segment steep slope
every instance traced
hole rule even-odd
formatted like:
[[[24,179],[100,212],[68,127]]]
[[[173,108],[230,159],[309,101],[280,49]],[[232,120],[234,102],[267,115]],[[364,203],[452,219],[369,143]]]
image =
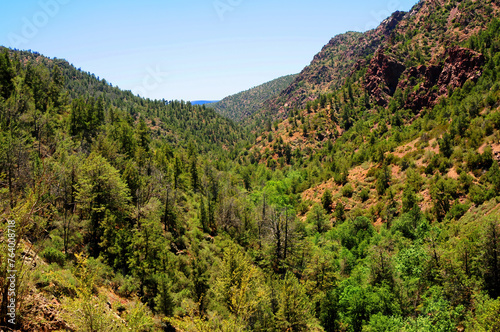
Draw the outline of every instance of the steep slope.
[[[292,108],[304,108],[307,102],[315,100],[320,95],[342,86],[354,70],[367,69],[366,64],[372,62],[370,75],[375,79],[366,84],[366,90],[382,105],[387,105],[387,97],[394,95],[401,73],[406,70],[404,77],[415,73],[416,68],[411,68],[426,63],[435,64],[447,56],[450,46],[468,39],[486,25],[498,11],[498,1],[447,1],[443,0],[429,1],[422,0],[407,13],[397,12],[380,24],[378,28],[363,33],[351,32],[334,37],[299,75],[290,86],[276,97],[266,102],[264,109],[274,117],[278,112],[280,118],[286,117],[286,110]],[[391,76],[392,82],[380,80],[374,72],[374,66],[385,66],[381,62],[385,61],[379,54],[377,59],[373,59],[377,49],[383,49],[382,53],[393,56],[395,63],[386,65],[387,75]],[[378,83],[383,83],[388,90],[383,93],[379,90]],[[417,101],[414,107],[423,105],[421,101]],[[433,75],[430,71],[427,75]],[[443,86],[447,83],[443,81]]]
[[[474,85],[487,69],[491,70],[495,63],[497,47],[482,40],[479,34],[491,25],[492,17],[498,17],[500,12],[498,1],[488,1],[422,0],[407,13],[397,12],[382,22],[378,28],[362,34],[351,32],[334,37],[299,75],[292,84],[277,97],[265,103],[265,109],[254,116],[256,123],[265,129],[257,139],[262,152],[275,144],[278,137],[282,143],[290,144],[292,149],[306,146],[314,150],[330,143],[355,125],[358,120],[373,119],[372,123],[377,125],[379,117],[395,117],[397,123],[412,121],[420,116],[422,111],[431,109],[451,96],[455,89]],[[277,118],[285,120],[274,126],[274,131],[263,124]],[[389,118],[389,128],[393,120]]]
[[[17,70],[26,69],[36,86],[34,90],[36,106],[46,111],[50,101],[47,97],[53,87],[50,82],[56,75],[61,85],[58,89],[65,92],[55,106],[60,108],[60,112],[66,109],[64,103],[70,103],[77,98],[85,100],[103,98],[107,107],[118,113],[122,112],[130,117],[129,123],[143,119],[152,131],[152,136],[165,138],[169,143],[178,146],[186,146],[190,140],[207,149],[214,149],[232,146],[245,136],[244,131],[232,121],[221,116],[205,106],[193,105],[189,102],[179,101],[155,100],[144,99],[134,95],[129,91],[125,91],[96,76],[76,68],[64,59],[49,58],[35,52],[8,50],[13,59],[19,62],[21,66]],[[0,51],[6,50],[0,46]]]
[[[86,330],[145,331],[162,330],[160,319],[152,314],[172,315],[172,304],[156,305],[160,293],[166,294],[167,262],[172,265],[191,242],[186,236],[187,232],[198,231],[198,224],[194,221],[196,206],[208,186],[223,177],[217,168],[237,150],[246,133],[240,126],[209,109],[181,101],[148,100],[119,89],[93,75],[75,68],[64,60],[47,58],[37,53],[1,48],[0,57],[0,329],[21,331]],[[214,202],[220,198],[210,196],[208,216],[214,222]],[[18,272],[15,287],[7,279],[7,269],[14,270]],[[185,285],[176,289],[168,287],[169,294],[178,293],[185,300]],[[7,240],[14,231],[16,239],[8,252]],[[17,316],[15,323],[10,323],[8,315],[15,309]],[[169,267],[169,271],[180,277],[177,269]],[[141,265],[149,257],[156,261]],[[7,308],[14,300],[16,308]],[[206,224],[206,232],[213,226]],[[138,283],[133,276],[141,276]]]
[[[481,203],[497,195],[494,191],[497,185],[485,172],[500,162],[499,127],[499,84],[496,69],[499,65],[500,41],[498,37],[500,9],[496,1],[421,1],[392,28],[389,38],[383,38],[372,54],[353,63],[350,58],[336,67],[341,68],[347,64],[353,65],[345,79],[331,81],[332,76],[316,77],[309,90],[303,89],[301,93],[310,99],[302,108],[290,109],[287,104],[282,106],[286,119],[263,131],[257,139],[257,145],[244,155],[276,169],[297,163],[309,165],[316,174],[320,173],[316,184],[302,193],[302,200],[320,203],[323,193],[329,190],[347,211],[359,213],[363,210],[377,209],[373,220],[388,221],[387,210],[380,210],[389,198],[404,204],[404,183],[416,172],[420,178],[418,188],[420,208],[440,220],[450,211],[450,204],[441,210],[436,204],[435,182],[442,176],[448,180],[471,181],[466,190],[451,190],[450,196],[457,200],[455,204]],[[300,95],[293,88],[298,81],[318,63],[322,56],[316,56],[311,66],[307,67],[290,87],[286,98]],[[330,86],[330,92],[316,95],[324,86]],[[352,41],[345,39],[345,48],[353,48]],[[332,47],[329,43],[320,54]],[[393,192],[388,196],[387,188],[392,188]],[[342,35],[335,38],[340,40],[347,35]]]
[[[284,76],[258,86],[231,96],[229,96],[218,102],[207,105],[207,107],[213,108],[218,113],[228,118],[238,122],[242,121],[254,114],[262,108],[265,101],[276,96],[289,86],[292,81],[298,76],[296,74]]]
[[[401,12],[396,12],[390,17],[382,22],[379,27],[366,33],[350,32],[336,36],[316,55],[309,66],[305,67],[299,75],[295,78],[294,82],[276,97],[266,102],[265,108],[274,112],[288,108],[303,108],[307,102],[316,99],[320,94],[342,86],[348,76],[358,61],[372,54],[391,33],[403,17],[405,13]]]

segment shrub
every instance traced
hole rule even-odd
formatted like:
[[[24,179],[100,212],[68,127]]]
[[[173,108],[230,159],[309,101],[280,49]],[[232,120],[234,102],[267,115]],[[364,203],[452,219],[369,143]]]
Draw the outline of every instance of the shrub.
[[[469,197],[472,202],[477,205],[479,205],[483,203],[487,200],[486,192],[484,187],[477,185],[472,185],[469,189]]]
[[[48,247],[42,251],[41,256],[50,264],[55,263],[59,265],[59,266],[63,266],[65,261],[65,255],[61,251],[56,249],[52,247]]]
[[[349,171],[345,170],[339,173],[334,173],[334,180],[337,185],[345,185],[347,182],[348,176],[348,172]]]
[[[470,206],[469,204],[463,204],[455,203],[451,208],[447,214],[445,219],[454,220],[458,220],[469,210]]]
[[[369,199],[370,191],[368,188],[363,188],[359,194],[359,196],[362,202],[364,202],[368,200]]]
[[[459,180],[458,178],[460,189],[463,193],[467,193],[468,192],[470,187],[473,183],[473,177],[466,173],[467,172],[462,171],[461,173],[460,171]]]
[[[348,184],[344,186],[341,191],[343,196],[346,197],[352,197],[354,191],[353,187],[349,184]]]
[[[326,189],[322,197],[321,201],[324,209],[329,213],[333,212],[332,211],[332,208],[333,198],[331,193],[330,190]]]
[[[379,195],[382,196],[389,187],[391,183],[391,177],[392,179],[391,170],[386,166],[385,166],[378,172],[377,177],[376,188]]]
[[[118,274],[114,279],[113,277],[112,286],[113,288],[117,294],[123,297],[129,298],[130,297],[139,290],[139,281],[135,278],[131,276],[127,276],[125,277],[120,274]]]

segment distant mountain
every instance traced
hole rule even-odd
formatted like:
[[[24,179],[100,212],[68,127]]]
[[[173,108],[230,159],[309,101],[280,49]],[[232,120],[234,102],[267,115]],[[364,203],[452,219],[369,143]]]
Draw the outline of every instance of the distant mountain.
[[[191,101],[191,104],[194,105],[203,105],[210,104],[218,102],[218,100],[211,101],[203,100],[198,100],[194,101]]]
[[[258,111],[263,107],[265,101],[269,99],[277,96],[293,82],[298,74],[294,74],[281,77],[248,90],[229,96],[218,102],[209,105],[216,111],[216,112],[228,118],[239,122],[249,117]]]

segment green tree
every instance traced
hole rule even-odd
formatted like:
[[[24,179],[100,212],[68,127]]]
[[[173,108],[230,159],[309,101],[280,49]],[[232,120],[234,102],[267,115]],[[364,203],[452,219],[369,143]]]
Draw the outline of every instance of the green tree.
[[[202,197],[200,200],[200,221],[204,232],[209,233],[209,225],[208,216],[205,204],[205,199]]]
[[[492,298],[498,298],[500,295],[500,224],[495,217],[491,217],[485,224],[483,251],[483,259],[485,270],[484,277],[487,290]]]
[[[312,208],[309,212],[307,216],[307,219],[308,223],[312,223],[315,227],[315,228],[318,233],[322,233],[328,230],[329,225],[328,224],[328,220],[325,214],[325,209],[324,211],[323,207],[318,204],[314,204]]]
[[[452,138],[448,133],[444,133],[441,139],[438,139],[439,146],[440,152],[444,157],[449,158],[453,152],[453,145]]]
[[[8,99],[14,90],[14,84],[13,80],[15,76],[15,73],[11,63],[7,49],[3,49],[5,50],[0,54],[0,96],[4,98],[4,99]]]
[[[150,131],[149,127],[145,124],[144,118],[141,117],[138,126],[136,130],[137,139],[139,146],[140,146],[147,152],[149,151],[149,147],[151,140],[150,135]]]
[[[90,253],[93,257],[97,257],[103,248],[99,246],[105,231],[104,224],[106,218],[107,221],[107,227],[110,233],[108,236],[114,235],[117,226],[125,226],[125,221],[128,216],[129,212],[130,193],[128,188],[121,178],[119,173],[105,158],[100,155],[95,153],[91,153],[81,166],[80,173],[76,186],[76,200],[78,204],[81,216],[89,222],[88,227],[88,240]],[[107,238],[106,241],[113,243],[113,239]]]
[[[468,318],[466,322],[466,330],[470,331],[487,332],[494,332],[500,330],[500,298],[495,299],[497,300],[489,298],[486,294],[476,294],[474,297],[474,310],[469,311]]]
[[[343,201],[338,201],[335,207],[334,215],[336,219],[337,223],[343,222],[345,219],[345,213],[344,206],[342,202]]]
[[[323,207],[327,212],[327,213],[331,213],[332,211],[333,197],[329,189],[326,189],[323,194],[321,200]]]
[[[181,160],[177,157],[175,157],[174,162],[174,189],[178,189],[179,185],[179,178],[182,173],[182,170],[183,168]]]
[[[451,201],[453,197],[456,193],[456,186],[453,180],[443,178],[438,175],[433,179],[433,184],[430,191],[433,204],[433,211],[438,221],[442,221],[450,209],[451,205]]]
[[[224,254],[224,258],[221,263],[218,276],[213,289],[217,300],[227,311],[235,316],[238,320],[246,325],[250,324],[251,320],[261,316],[269,301],[268,295],[269,291],[266,286],[262,274],[259,269],[255,267],[245,253],[235,245],[229,245]]]
[[[62,98],[65,80],[63,73],[59,66],[55,65],[52,70],[51,75],[51,81],[49,85],[48,92],[49,97],[54,107],[58,110],[63,106],[63,102]]]
[[[197,161],[195,156],[193,156],[191,162],[190,166],[191,182],[193,191],[197,192],[199,188],[199,178],[197,166]]]
[[[320,309],[320,321],[322,325],[326,332],[335,332],[340,330],[339,321],[339,311],[338,304],[339,300],[338,295],[335,289],[327,290],[325,297],[321,300]]]
[[[391,183],[391,179],[392,177],[390,168],[386,165],[384,165],[380,171],[377,174],[376,188],[379,195],[381,196],[385,194],[387,188],[389,188]]]
[[[75,289],[77,296],[74,298],[65,298],[62,304],[64,309],[63,315],[66,321],[74,325],[80,331],[90,332],[105,331],[123,331],[124,327],[121,321],[114,316],[103,297],[94,296],[93,292],[95,285],[95,274],[88,266],[87,259],[82,256],[77,256],[78,263],[76,272],[78,280]]]
[[[489,182],[493,185],[493,189],[497,195],[500,195],[500,168],[498,164],[498,162],[494,161],[487,174],[487,178]]]
[[[287,272],[282,283],[281,281],[277,300],[278,310],[276,314],[276,326],[279,331],[311,331],[311,325],[314,325],[315,321],[310,299],[307,296],[304,288],[292,272]]]
[[[415,208],[418,204],[418,200],[416,194],[412,186],[406,185],[404,191],[403,190],[402,205],[402,212],[405,213],[410,211]]]

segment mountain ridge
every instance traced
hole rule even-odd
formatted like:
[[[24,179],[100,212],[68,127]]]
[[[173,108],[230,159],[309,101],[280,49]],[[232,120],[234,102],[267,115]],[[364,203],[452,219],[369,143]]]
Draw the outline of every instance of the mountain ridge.
[[[296,74],[286,75],[233,95],[227,97],[216,103],[208,105],[220,114],[235,121],[240,122],[245,120],[253,115],[262,109],[265,100],[273,97],[278,94],[289,85],[296,76]]]

